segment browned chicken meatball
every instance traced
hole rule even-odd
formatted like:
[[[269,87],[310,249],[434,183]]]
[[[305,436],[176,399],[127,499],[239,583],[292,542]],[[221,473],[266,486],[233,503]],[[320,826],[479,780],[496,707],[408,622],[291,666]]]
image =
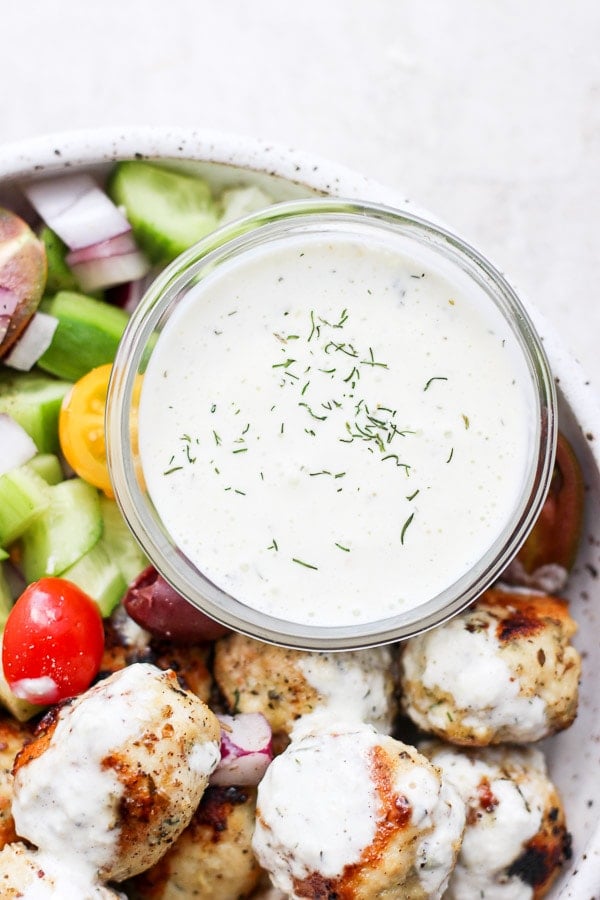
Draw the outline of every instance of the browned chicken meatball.
[[[69,704],[57,707],[43,722],[34,739],[17,755],[14,770],[13,814],[17,833],[45,852],[89,869],[99,880],[125,880],[154,864],[188,825],[220,756],[220,727],[217,718],[200,699],[180,687],[174,672],[164,672],[148,664],[133,664],[102,681]]]
[[[569,613],[566,601],[538,594],[489,590],[469,609],[443,625],[407,641],[401,657],[402,703],[407,714],[422,729],[457,744],[483,746],[491,743],[535,741],[568,727],[576,715],[581,662],[578,652],[569,642],[577,628]]]
[[[235,900],[249,896],[257,885],[261,872],[251,848],[256,802],[256,788],[208,787],[188,827],[156,865],[133,880],[127,887],[133,900],[182,900],[192,897],[202,900]]]
[[[467,823],[461,851],[445,897],[449,900],[476,900],[488,896],[497,900],[541,900],[547,893],[571,853],[571,839],[567,831],[562,803],[546,772],[545,761],[540,751],[531,747],[502,746],[471,750],[454,748],[437,742],[430,742],[421,749],[458,791],[467,806]]]
[[[439,900],[446,888],[460,845],[465,823],[465,806],[454,787],[443,779],[439,770],[415,749],[365,726],[350,732],[320,733],[293,739],[286,751],[274,760],[259,785],[256,822],[253,845],[258,861],[270,875],[273,884],[291,898],[352,898],[356,900],[384,900],[389,897],[410,900]]]
[[[134,623],[127,615],[123,609],[119,608],[110,619],[104,620],[105,646],[100,671],[102,676],[114,672],[134,663],[141,662],[150,663],[163,670],[171,669],[176,673],[180,684],[185,689],[191,691],[206,703],[211,695],[212,685],[212,677],[207,664],[210,652],[210,645],[206,643],[195,645],[176,645],[154,638]]]
[[[303,717],[307,719],[327,710],[327,717],[336,716],[372,724],[383,732],[389,732],[395,712],[394,687],[391,671],[391,656],[388,646],[362,651],[331,653],[306,652],[269,645],[239,634],[233,634],[215,643],[214,677],[232,712],[262,712],[268,720],[274,733],[289,735]]]
[[[22,749],[24,744],[32,735],[32,728],[0,713],[0,849],[9,842],[16,840],[16,834],[11,809],[13,793],[13,781],[12,770],[16,754]]]

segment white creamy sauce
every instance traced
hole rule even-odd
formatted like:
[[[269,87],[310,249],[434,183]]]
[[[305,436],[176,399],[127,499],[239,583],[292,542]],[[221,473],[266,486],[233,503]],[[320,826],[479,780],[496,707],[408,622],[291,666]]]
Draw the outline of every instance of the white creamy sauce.
[[[272,762],[259,786],[258,801],[259,816],[253,839],[253,847],[261,864],[270,874],[275,885],[288,893],[292,893],[292,880],[305,878],[315,872],[331,878],[341,875],[345,867],[358,861],[363,850],[371,844],[376,833],[377,797],[371,774],[371,750],[378,740],[378,733],[366,726],[351,733],[306,736],[290,744],[286,751]]]
[[[210,580],[248,606],[292,621],[332,626],[365,623],[422,605],[461,577],[496,541],[522,494],[533,426],[527,372],[510,330],[483,295],[380,245],[337,234],[330,238],[289,238],[270,250],[255,250],[244,261],[231,262],[194,287],[181,302],[159,338],[144,377],[139,421],[140,453],[150,496],[175,543]]]
[[[462,836],[465,824],[465,806],[455,788],[443,779],[439,793],[431,812],[433,830],[418,841],[416,849],[417,868],[421,885],[427,897],[436,900],[443,896],[455,864],[456,852]]]
[[[545,766],[541,753],[533,748],[491,748],[479,752],[479,758],[447,747],[433,753],[432,761],[443,769],[445,778],[452,783],[467,804],[480,810],[479,784],[485,779],[497,803],[492,811],[485,812],[466,827],[458,863],[450,882],[449,897],[459,900],[478,900],[482,896],[491,900],[531,900],[534,890],[517,877],[507,877],[504,872],[522,853],[526,844],[539,831],[548,787],[544,782]],[[512,775],[519,775],[519,783],[510,779]]]
[[[425,688],[443,690],[452,695],[457,709],[467,713],[462,720],[464,724],[475,729],[481,728],[485,731],[511,725],[515,740],[534,740],[544,735],[547,729],[546,708],[542,698],[520,696],[521,686],[516,672],[512,670],[500,653],[500,643],[489,628],[478,632],[466,630],[464,617],[458,617],[408,642],[402,659],[407,680],[419,679]],[[432,724],[445,728],[447,711],[444,705],[429,709],[428,717]]]
[[[486,873],[466,869],[462,864],[458,863],[452,875],[445,900],[487,900],[533,900],[533,889],[518,878],[514,877],[508,878],[502,883],[491,881]]]
[[[125,900],[126,895],[112,890],[97,882],[91,880],[90,873],[87,868],[80,869],[71,859],[60,861],[44,853],[38,853],[32,861],[36,863],[38,872],[43,871],[43,877],[35,876],[23,889],[22,897],[26,900],[79,900]]]
[[[253,844],[259,862],[269,872],[274,886],[295,897],[293,881],[316,874],[333,879],[343,877],[345,868],[360,863],[362,854],[375,840],[378,828],[386,821],[379,794],[373,763],[373,749],[386,740],[367,724],[345,732],[322,733],[293,738],[287,750],[272,762],[258,788],[258,815]],[[394,794],[407,802],[411,810],[410,825],[420,832],[415,843],[412,831],[406,839],[405,851],[414,855],[420,883],[430,900],[438,900],[446,887],[465,822],[465,805],[452,785],[442,783],[435,770],[426,763],[415,762],[395,768],[390,764]],[[388,753],[391,745],[383,743]],[[398,753],[404,745],[397,743]],[[385,872],[385,860],[380,865]]]
[[[201,776],[208,776],[215,770],[221,758],[220,744],[212,741],[205,741],[193,745],[186,761],[191,772]]]
[[[411,807],[411,823],[418,827],[431,824],[431,815],[438,801],[440,789],[440,781],[434,772],[427,768],[414,765],[409,771],[399,770],[394,781],[394,787],[398,794],[407,798]]]
[[[456,848],[463,832],[465,821],[465,806],[454,787],[444,783],[430,770],[416,764],[408,772],[400,770],[394,780],[394,790],[407,799],[411,807],[411,825],[420,829],[424,833],[417,841],[415,848],[416,866],[422,888],[430,900],[439,900],[444,891],[454,864]]]
[[[17,697],[34,703],[45,704],[57,702],[59,691],[59,685],[49,676],[41,676],[37,678],[24,678],[12,683],[11,688],[12,693]]]
[[[293,736],[297,738],[301,733],[331,730],[342,723],[368,723],[383,733],[390,733],[392,724],[391,679],[391,655],[388,647],[379,647],[361,651],[332,653],[307,653],[298,658],[296,664],[308,682],[320,695],[322,702],[313,712],[302,716],[294,725]]]
[[[90,857],[90,870],[102,866],[112,857],[120,832],[115,827],[115,799],[121,796],[123,788],[112,768],[102,768],[101,762],[111,750],[121,745],[124,736],[142,728],[134,713],[136,695],[111,696],[108,704],[105,694],[90,692],[83,704],[63,708],[49,745],[42,755],[28,764],[23,777],[16,776],[17,789],[13,802],[13,814],[18,834],[57,856],[77,847],[77,853]]]

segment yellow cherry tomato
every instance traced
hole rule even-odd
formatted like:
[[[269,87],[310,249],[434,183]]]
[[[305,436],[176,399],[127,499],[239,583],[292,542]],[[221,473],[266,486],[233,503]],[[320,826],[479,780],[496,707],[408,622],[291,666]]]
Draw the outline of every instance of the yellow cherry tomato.
[[[110,498],[114,497],[109,476],[106,457],[104,417],[108,384],[112,366],[108,364],[93,369],[75,383],[64,399],[59,416],[59,439],[61,448],[66,460],[78,476],[101,490]]]

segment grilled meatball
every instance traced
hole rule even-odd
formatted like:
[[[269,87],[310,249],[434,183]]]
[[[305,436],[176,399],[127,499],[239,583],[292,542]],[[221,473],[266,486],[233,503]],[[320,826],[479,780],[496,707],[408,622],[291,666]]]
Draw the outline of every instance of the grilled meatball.
[[[348,897],[365,900],[399,897],[414,900],[440,898],[446,886],[460,846],[465,820],[465,806],[455,789],[441,778],[438,770],[413,748],[365,726],[352,732],[322,733],[294,739],[284,753],[274,760],[259,786],[256,825],[253,846],[260,865],[268,871],[275,886],[294,898]]]
[[[274,733],[292,734],[302,716],[311,721],[307,727],[313,727],[316,714],[347,721],[366,722],[386,733],[390,731],[395,710],[394,691],[389,647],[381,647],[363,651],[332,653],[305,652],[269,645],[238,634],[233,634],[216,643],[214,669],[215,678],[232,712],[262,712],[268,720]]]
[[[12,770],[15,757],[32,734],[32,728],[25,724],[21,724],[11,718],[0,713],[0,849],[9,842],[16,840],[16,834],[11,809],[13,793],[13,781]]]
[[[123,880],[154,864],[188,824],[219,758],[220,726],[214,714],[194,695],[181,689],[173,672],[163,672],[148,664],[134,664],[102,681],[70,704],[59,707],[43,721],[38,734],[18,755],[15,762],[13,814],[18,835],[58,858],[69,858],[86,865],[103,880]]]
[[[235,900],[249,896],[257,885],[261,872],[251,848],[256,802],[256,788],[208,787],[189,825],[174,844],[155,866],[140,875],[130,884],[133,900],[185,900],[191,896],[200,900]]]
[[[88,872],[45,853],[28,848],[22,843],[6,844],[0,854],[0,896],[5,900],[28,897],[38,900],[89,900],[126,900],[125,895],[91,880]]]
[[[569,642],[577,627],[568,612],[566,601],[538,594],[511,593],[490,589],[470,608],[442,626],[407,641],[402,655],[401,668],[402,703],[406,712],[419,727],[456,744],[482,746],[492,743],[536,741],[569,726],[576,715],[580,672],[580,656]]]
[[[555,788],[548,778],[544,759],[540,751],[530,747],[509,746],[462,750],[433,742],[423,747],[423,751],[457,789],[467,806],[467,823],[460,855],[446,895],[447,900],[477,900],[481,897],[489,897],[495,900],[539,900],[546,895],[566,859],[570,858],[570,837],[566,829],[563,807]]]
[[[212,677],[207,665],[210,649],[210,644],[187,645],[179,646],[152,637],[129,618],[121,606],[112,617],[104,622],[105,646],[100,671],[103,676],[119,670],[128,665],[139,662],[150,663],[163,670],[170,669],[176,672],[180,684],[184,689],[190,690],[206,703],[209,699],[212,688]]]
[[[127,614],[123,606],[119,605],[109,618],[103,620],[105,641],[103,655],[100,668],[100,676],[104,677],[123,668],[128,665],[139,662],[151,662],[151,656],[150,645],[151,635],[136,624]]]

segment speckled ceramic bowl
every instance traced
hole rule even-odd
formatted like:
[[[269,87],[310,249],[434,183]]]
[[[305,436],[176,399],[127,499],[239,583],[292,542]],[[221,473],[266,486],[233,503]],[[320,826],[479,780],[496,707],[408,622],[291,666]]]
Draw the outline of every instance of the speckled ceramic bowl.
[[[559,395],[559,426],[573,444],[584,470],[587,502],[584,539],[565,594],[571,601],[571,611],[580,627],[576,642],[584,658],[579,715],[572,728],[548,741],[545,747],[551,773],[563,796],[573,837],[574,858],[549,895],[554,900],[592,900],[600,894],[600,695],[596,687],[600,682],[600,586],[600,415],[592,389],[584,373],[564,349],[558,336],[530,302],[525,301],[529,312],[542,337],[553,371]],[[0,203],[18,211],[27,209],[18,185],[22,179],[74,170],[88,170],[102,178],[115,160],[129,158],[175,159],[208,178],[215,187],[244,183],[259,184],[277,201],[323,194],[373,201],[424,213],[406,200],[405,196],[346,169],[307,154],[255,140],[203,131],[134,128],[126,130],[103,130],[44,137],[0,148]],[[461,236],[475,244],[470,235]]]

